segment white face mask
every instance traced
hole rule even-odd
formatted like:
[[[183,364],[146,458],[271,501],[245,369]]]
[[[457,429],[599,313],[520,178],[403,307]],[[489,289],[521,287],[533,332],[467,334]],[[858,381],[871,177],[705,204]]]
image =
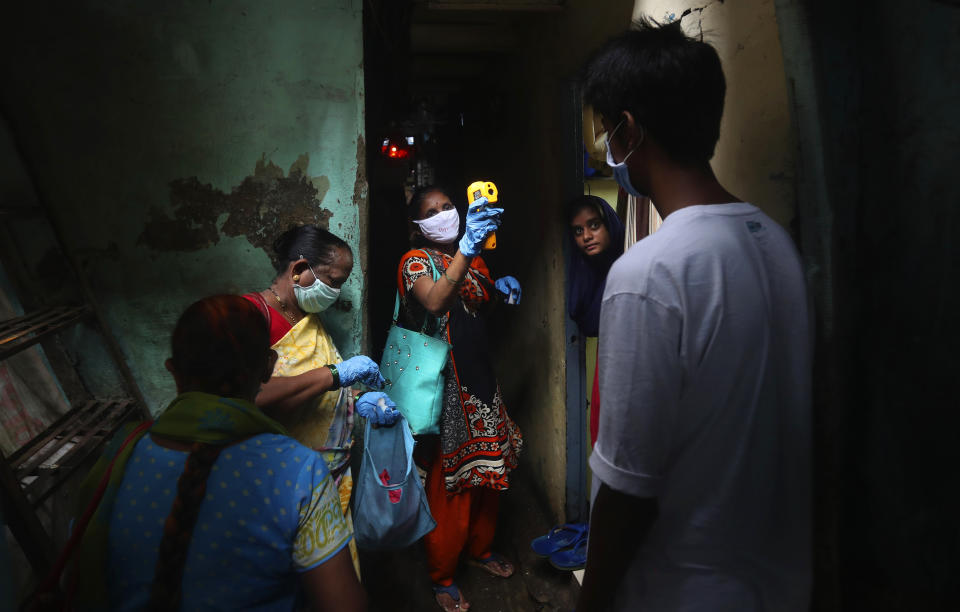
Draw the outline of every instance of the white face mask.
[[[420,230],[424,237],[433,242],[441,244],[449,244],[455,240],[459,232],[459,227],[460,221],[457,209],[450,209],[439,213],[431,217],[413,222],[420,228]]]
[[[320,280],[315,271],[311,269],[315,275],[315,280],[309,287],[303,287],[294,283],[294,293],[298,304],[303,311],[309,313],[317,313],[326,309],[338,299],[341,289],[331,287]]]

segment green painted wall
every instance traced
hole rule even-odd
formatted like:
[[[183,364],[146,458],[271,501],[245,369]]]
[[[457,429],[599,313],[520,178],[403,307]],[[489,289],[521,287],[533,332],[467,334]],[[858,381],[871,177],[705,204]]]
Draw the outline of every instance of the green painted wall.
[[[61,9],[53,20],[47,7],[19,6],[2,27],[2,105],[22,139],[29,161],[66,229],[154,413],[172,397],[174,390],[164,367],[172,325],[186,304],[207,294],[263,289],[273,277],[269,244],[291,223],[315,222],[350,242],[358,259],[341,299],[343,308],[324,314],[343,354],[357,354],[363,341],[362,307],[366,186],[363,167],[362,1],[322,0],[273,3],[168,2],[140,4],[86,0]],[[79,327],[71,336],[85,381],[101,394],[120,392],[103,350],[96,349],[89,331]],[[46,240],[36,241],[28,228],[17,231],[18,245],[35,271],[38,291],[48,291],[59,265]]]

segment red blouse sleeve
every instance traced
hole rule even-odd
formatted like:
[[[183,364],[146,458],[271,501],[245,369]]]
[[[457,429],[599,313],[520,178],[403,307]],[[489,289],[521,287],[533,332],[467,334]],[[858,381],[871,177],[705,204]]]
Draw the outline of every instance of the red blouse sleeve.
[[[472,262],[463,283],[460,288],[460,296],[466,304],[477,305],[490,301],[494,292],[494,285],[488,268],[482,257],[476,257]],[[404,296],[418,279],[424,276],[433,276],[428,253],[421,249],[415,249],[405,253],[401,260],[398,270],[397,284],[400,295]],[[442,274],[451,259],[444,254],[437,271]]]
[[[432,270],[428,254],[419,249],[409,251],[402,256],[398,270],[397,286],[401,296],[405,295],[419,278],[426,276],[432,277]]]
[[[460,294],[465,303],[476,306],[483,304],[490,301],[495,293],[494,286],[488,267],[482,258],[478,256],[473,260],[460,290]]]
[[[242,296],[250,301],[259,308],[269,323],[270,345],[274,345],[292,329],[292,325],[288,322],[281,312],[266,303],[258,293],[249,293]]]

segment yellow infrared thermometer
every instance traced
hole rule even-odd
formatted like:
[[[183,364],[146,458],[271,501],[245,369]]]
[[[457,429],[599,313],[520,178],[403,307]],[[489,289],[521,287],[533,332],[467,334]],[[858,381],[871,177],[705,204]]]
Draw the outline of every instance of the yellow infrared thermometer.
[[[468,206],[482,197],[487,197],[488,203],[493,204],[497,202],[498,192],[496,185],[492,182],[486,181],[475,181],[468,186],[467,191],[467,196]],[[483,245],[483,250],[491,250],[496,249],[496,233],[494,232],[487,237]]]

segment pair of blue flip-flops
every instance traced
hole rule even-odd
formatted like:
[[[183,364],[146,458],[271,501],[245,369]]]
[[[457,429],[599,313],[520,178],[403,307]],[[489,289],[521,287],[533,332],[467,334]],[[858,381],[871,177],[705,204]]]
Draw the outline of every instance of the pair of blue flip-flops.
[[[588,525],[585,523],[568,523],[553,528],[548,534],[534,539],[531,543],[531,549],[540,557],[548,558],[551,565],[560,570],[574,570],[583,569],[586,565]]]

